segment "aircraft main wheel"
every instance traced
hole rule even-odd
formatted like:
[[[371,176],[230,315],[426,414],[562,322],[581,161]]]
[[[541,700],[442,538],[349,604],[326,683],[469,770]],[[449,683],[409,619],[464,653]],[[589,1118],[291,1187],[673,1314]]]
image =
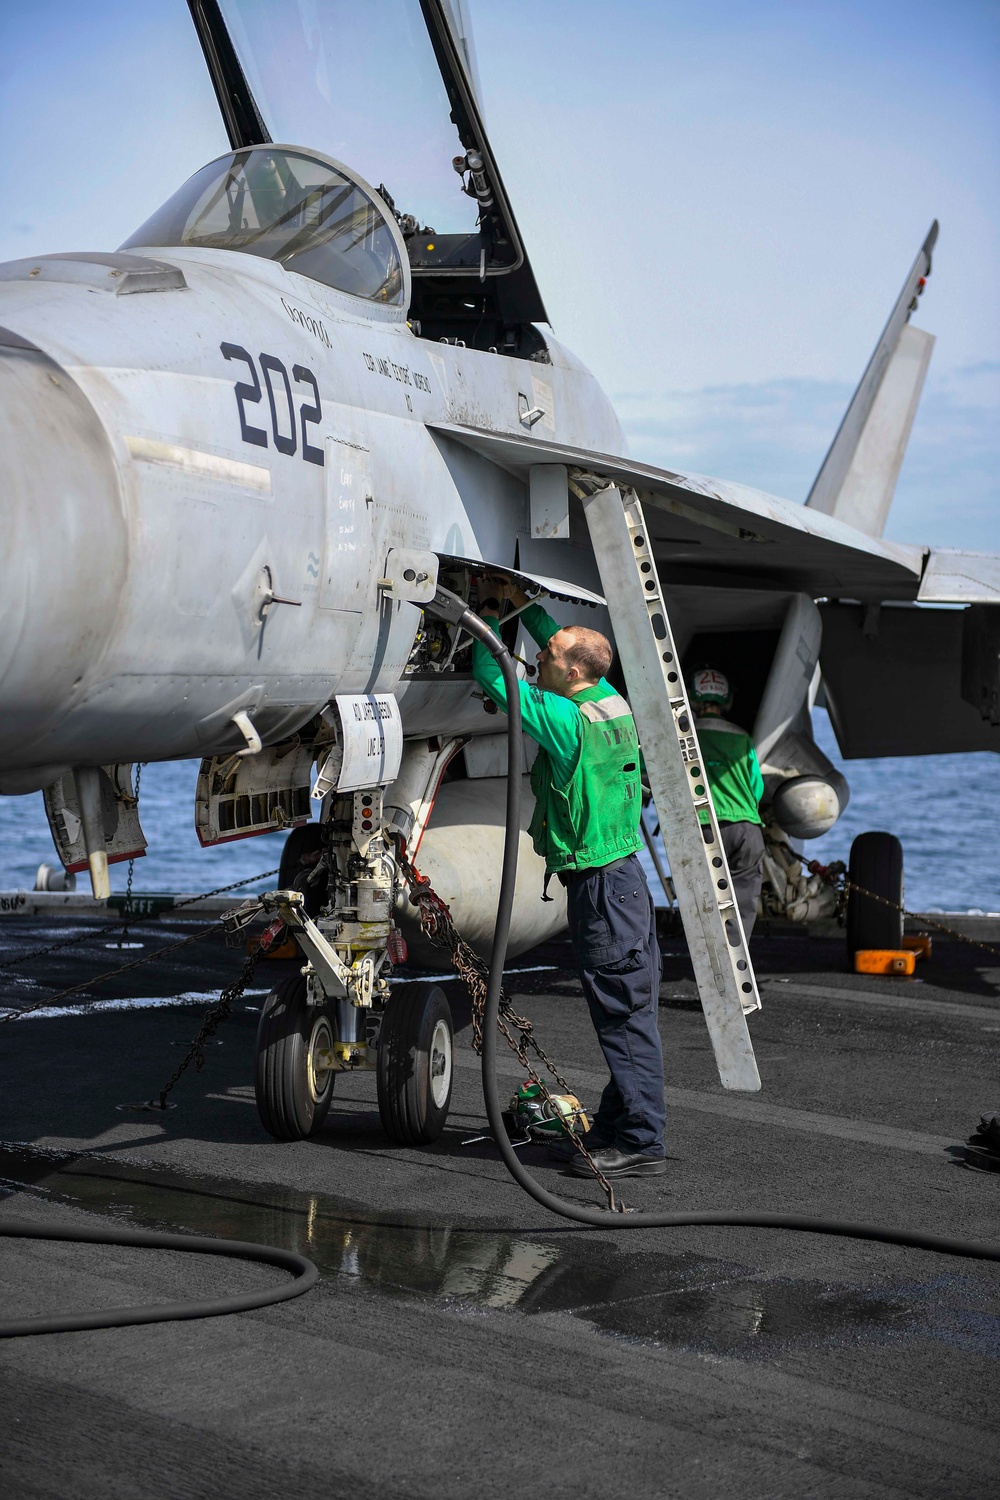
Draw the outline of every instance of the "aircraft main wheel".
[[[311,884],[306,883],[303,877],[311,870],[322,847],[322,833],[320,824],[314,822],[292,829],[285,841],[280,859],[278,882],[280,889],[300,888],[305,893],[305,909],[308,916],[314,918],[320,914],[326,895],[326,883],[321,880]]]
[[[849,890],[846,915],[846,933],[848,957],[852,962],[856,951],[864,949],[901,949],[903,934],[903,853],[899,839],[887,832],[865,832],[854,839],[851,849],[848,875],[850,881],[884,899],[876,901],[853,890]]]
[[[316,1133],[323,1124],[332,1101],[336,1072],[332,1065],[336,1023],[330,1007],[307,1005],[306,980],[298,973],[284,980],[269,995],[263,1007],[258,1030],[255,1090],[259,1116],[266,1130],[278,1140],[304,1139]]]
[[[453,1083],[453,1025],[449,1004],[441,988],[426,983],[391,997],[382,1020],[378,1045],[377,1086],[379,1109],[383,1126],[390,1138],[404,1145],[423,1145],[439,1139],[447,1119]]]

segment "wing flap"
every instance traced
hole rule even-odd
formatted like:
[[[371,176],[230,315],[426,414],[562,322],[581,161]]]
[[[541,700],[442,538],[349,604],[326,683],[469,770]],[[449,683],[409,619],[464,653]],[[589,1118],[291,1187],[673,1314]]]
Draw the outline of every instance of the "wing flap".
[[[948,549],[932,549],[929,555],[917,598],[920,603],[947,603],[1000,605],[1000,555]]]
[[[989,716],[997,691],[996,635],[989,675],[971,658],[976,643],[970,639],[965,617],[972,612],[957,609],[889,606],[878,610],[850,604],[822,604],[823,638],[820,656],[826,702],[842,754],[847,759],[1000,750],[1000,728]],[[969,701],[975,686],[976,702]]]

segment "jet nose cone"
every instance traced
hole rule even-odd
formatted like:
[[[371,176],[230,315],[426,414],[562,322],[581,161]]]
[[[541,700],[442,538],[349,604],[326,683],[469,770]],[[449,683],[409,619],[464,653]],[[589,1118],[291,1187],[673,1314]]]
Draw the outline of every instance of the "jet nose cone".
[[[85,689],[87,678],[108,639],[117,611],[126,565],[126,535],[120,478],[108,437],[91,403],[64,369],[29,340],[8,329],[0,328],[0,494],[3,498],[5,579],[0,594],[0,782],[3,770],[37,764],[47,759],[43,742]]]

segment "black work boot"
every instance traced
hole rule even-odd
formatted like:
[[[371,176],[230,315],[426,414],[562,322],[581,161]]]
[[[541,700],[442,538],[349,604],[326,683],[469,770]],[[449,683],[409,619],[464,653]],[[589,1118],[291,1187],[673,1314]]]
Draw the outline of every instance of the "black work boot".
[[[636,1153],[625,1152],[612,1145],[590,1151],[594,1164],[607,1179],[630,1176],[645,1176],[662,1175],[667,1171],[665,1158]],[[577,1152],[568,1164],[568,1172],[581,1177],[593,1176],[592,1168],[586,1159]]]
[[[548,1154],[552,1159],[562,1162],[569,1162],[579,1155],[579,1148],[572,1138],[568,1136],[548,1147]],[[600,1133],[593,1128],[581,1134],[580,1139],[589,1152],[611,1146],[613,1142],[611,1138]]]

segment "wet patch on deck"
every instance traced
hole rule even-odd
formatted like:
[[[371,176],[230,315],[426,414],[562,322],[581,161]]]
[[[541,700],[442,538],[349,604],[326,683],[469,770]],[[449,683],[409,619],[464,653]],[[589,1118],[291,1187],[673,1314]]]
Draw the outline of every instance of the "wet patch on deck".
[[[387,1296],[425,1296],[453,1304],[533,1315],[564,1314],[584,1320],[602,1335],[701,1353],[749,1359],[772,1358],[783,1349],[919,1339],[934,1340],[991,1359],[1000,1359],[1000,1318],[978,1307],[981,1295],[965,1276],[951,1273],[888,1287],[862,1287],[800,1279],[760,1277],[739,1264],[686,1252],[630,1251],[592,1237],[540,1232],[522,1236],[418,1224],[401,1215],[389,1217],[323,1194],[181,1174],[145,1164],[129,1164],[93,1153],[69,1154],[16,1143],[0,1143],[0,1196],[66,1205],[137,1227],[170,1229],[287,1246],[310,1256],[326,1278],[358,1281]]]

